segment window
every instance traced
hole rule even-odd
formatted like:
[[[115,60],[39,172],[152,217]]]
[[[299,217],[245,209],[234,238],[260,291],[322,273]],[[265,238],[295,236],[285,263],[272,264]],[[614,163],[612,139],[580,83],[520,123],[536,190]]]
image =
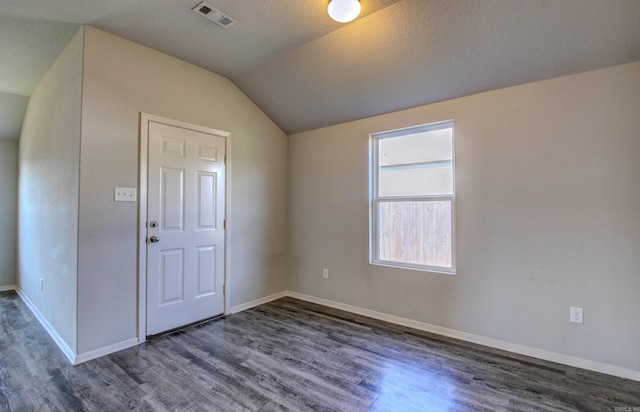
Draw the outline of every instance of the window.
[[[449,273],[455,273],[454,214],[455,193],[454,184],[454,152],[453,121],[447,121],[403,129],[371,134],[371,206],[370,243],[371,263],[390,266]]]

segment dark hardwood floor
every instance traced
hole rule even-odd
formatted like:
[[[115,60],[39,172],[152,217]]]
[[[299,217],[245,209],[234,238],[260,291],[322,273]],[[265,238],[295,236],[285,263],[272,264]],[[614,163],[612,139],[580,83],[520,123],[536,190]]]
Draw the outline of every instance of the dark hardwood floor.
[[[339,411],[607,411],[617,412],[640,411],[640,383],[533,359],[394,325],[289,298],[285,298],[221,319],[153,339],[145,344],[73,367],[67,361],[15,292],[2,292],[0,297],[0,407],[2,411]]]

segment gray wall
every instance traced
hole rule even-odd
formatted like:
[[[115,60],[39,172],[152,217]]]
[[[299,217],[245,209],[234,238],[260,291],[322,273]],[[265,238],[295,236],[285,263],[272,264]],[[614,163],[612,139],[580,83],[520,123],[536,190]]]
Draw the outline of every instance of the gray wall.
[[[640,371],[640,275],[640,62],[471,96],[289,136],[291,269],[289,290],[498,340]],[[370,133],[449,119],[455,120],[457,207],[457,275],[446,275],[368,265],[368,146]],[[569,324],[569,306],[584,307],[585,324]],[[330,280],[322,280],[322,268],[329,268]]]
[[[80,355],[137,338],[138,305],[137,296],[137,204],[113,202],[113,187],[137,187],[139,172],[139,112],[145,112],[231,132],[233,145],[231,194],[232,234],[230,239],[231,305],[235,306],[287,289],[287,136],[227,79],[189,64],[86,26],[75,37],[36,89],[30,101],[20,142],[19,191],[19,288],[74,354]],[[44,291],[40,290],[40,278],[44,280]]]
[[[18,287],[73,352],[76,348],[76,302],[79,164],[83,34],[79,31],[36,88],[29,101],[19,145],[19,189]],[[44,280],[44,289],[41,290],[40,278]]]
[[[176,59],[87,26],[85,40],[80,189],[78,283],[78,354],[84,353],[137,337],[137,207],[135,203],[113,203],[113,187],[137,187],[139,171],[139,113],[143,112],[232,132],[232,175],[231,190],[232,234],[228,245],[231,249],[231,305],[238,305],[287,289],[287,136],[227,79]]]
[[[15,140],[0,140],[0,290],[13,287],[16,283],[16,256],[17,184],[18,142]]]
[[[227,79],[165,55],[89,27],[76,36],[33,93],[26,116],[19,152],[19,252],[17,284],[74,352],[82,354],[137,337],[137,209],[134,203],[113,203],[114,186],[138,186],[139,111],[232,132],[233,147],[231,270],[231,305],[239,305],[286,289],[290,290],[495,339],[628,368],[640,371],[640,302],[637,298],[640,236],[640,87],[640,62],[486,93],[294,135],[289,138]],[[456,130],[456,156],[458,273],[451,276],[368,265],[368,139],[369,133],[454,118]],[[568,306],[585,307],[585,325],[568,324]],[[330,280],[322,280],[323,267],[330,269]],[[287,244],[289,240],[291,272],[288,277]],[[45,279],[44,291],[40,291],[40,277]]]

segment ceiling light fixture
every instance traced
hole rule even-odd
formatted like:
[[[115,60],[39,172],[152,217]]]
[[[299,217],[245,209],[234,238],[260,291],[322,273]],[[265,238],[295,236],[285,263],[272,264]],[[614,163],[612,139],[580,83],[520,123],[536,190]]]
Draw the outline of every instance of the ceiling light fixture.
[[[328,7],[328,13],[330,17],[334,20],[338,22],[345,23],[349,22],[355,19],[359,15],[361,10],[361,6],[359,0],[330,0]]]

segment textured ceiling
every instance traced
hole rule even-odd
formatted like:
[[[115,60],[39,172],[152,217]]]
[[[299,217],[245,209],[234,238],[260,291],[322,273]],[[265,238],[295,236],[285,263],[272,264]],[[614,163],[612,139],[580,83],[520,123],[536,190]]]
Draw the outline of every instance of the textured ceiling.
[[[81,24],[88,24],[192,63],[228,77],[285,131],[292,133],[460,96],[633,61],[640,60],[640,0],[361,0],[363,12],[355,22],[344,25],[331,21],[326,13],[327,0],[209,0],[211,4],[238,20],[236,25],[225,30],[190,11],[199,0],[0,0],[0,110],[5,110],[16,95],[28,96]]]
[[[292,50],[231,77],[276,123],[283,125],[288,132],[295,132],[461,96],[628,62],[640,59],[640,1],[557,0],[549,1],[525,0],[520,1],[490,0],[448,1],[405,0]]]

